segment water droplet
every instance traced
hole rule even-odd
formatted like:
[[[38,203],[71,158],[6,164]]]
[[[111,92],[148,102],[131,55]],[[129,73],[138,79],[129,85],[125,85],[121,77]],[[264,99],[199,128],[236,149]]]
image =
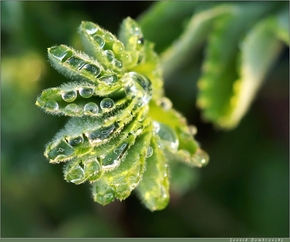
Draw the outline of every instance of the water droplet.
[[[65,111],[68,113],[66,114],[75,115],[79,113],[80,113],[81,109],[82,108],[77,105],[77,104],[71,103],[73,104],[69,104],[65,107]]]
[[[123,52],[124,50],[124,45],[120,42],[118,41],[114,43],[112,47],[112,50],[117,54],[119,54]]]
[[[121,69],[123,66],[123,65],[122,61],[121,61],[117,59],[114,60],[114,65],[119,68]]]
[[[142,45],[144,44],[144,37],[142,36],[140,36],[137,41],[137,44]]]
[[[84,162],[84,166],[85,176],[88,177],[89,181],[92,182],[93,182],[99,179],[102,175],[102,169],[100,164],[98,160],[97,159],[93,159]]]
[[[146,154],[146,158],[148,158],[152,156],[153,154],[153,148],[150,146],[148,146]]]
[[[89,87],[84,87],[85,88],[81,88],[79,91],[79,94],[84,98],[90,98],[94,93],[94,89]]]
[[[56,47],[52,47],[48,49],[49,53],[59,60],[59,61],[63,62],[65,61],[73,55],[73,53],[68,47],[64,46],[54,46]]]
[[[188,126],[190,134],[193,136],[195,136],[196,135],[198,131],[196,126],[192,125],[190,125]]]
[[[76,184],[80,184],[79,183],[83,182],[84,178],[84,172],[83,168],[79,165],[77,165],[66,174],[66,180]]]
[[[114,152],[116,154],[120,154],[121,153],[125,150],[128,145],[129,144],[125,143],[123,144],[119,147],[114,149],[113,153]]]
[[[99,78],[101,82],[102,81],[106,83],[109,84],[111,84],[116,83],[118,79],[116,75],[110,75],[108,76],[103,76]]]
[[[168,98],[164,97],[162,98],[159,100],[158,100],[157,104],[162,107],[165,111],[167,111],[172,108],[172,103]]]
[[[97,65],[90,64],[86,64],[80,69],[85,70],[91,74],[97,77],[100,73],[101,72],[99,67],[95,66]]]
[[[89,35],[91,35],[97,32],[98,30],[98,26],[94,24],[91,22],[82,22],[82,26]]]
[[[114,107],[115,103],[114,102],[111,98],[104,98],[100,103],[101,110],[102,109],[109,109],[113,107]]]
[[[98,46],[98,47],[102,49],[104,47],[105,43],[104,39],[99,35],[93,35],[93,38],[95,42]]]
[[[99,112],[99,108],[97,104],[93,102],[91,102],[87,103],[84,107],[84,113],[87,115],[93,114],[97,114]]]
[[[126,52],[124,53],[122,53],[121,56],[120,55],[122,61],[127,64],[128,63],[130,63],[131,59],[129,54]]]
[[[59,106],[57,102],[54,100],[49,100],[45,102],[44,106],[47,110],[51,111],[55,111],[58,110]]]
[[[161,146],[165,147],[163,148],[168,148],[173,151],[177,151],[179,143],[179,140],[178,140],[176,135],[172,128],[162,123],[156,122],[155,120],[154,125],[155,131],[158,136],[160,137],[161,141]]]
[[[113,62],[115,58],[113,51],[109,50],[105,50],[104,53],[106,57],[109,62]]]
[[[93,131],[90,133],[86,134],[90,141],[95,143],[97,142],[101,142],[109,137],[113,132],[117,126],[116,124],[113,124],[107,127],[103,127],[94,131]]]
[[[106,42],[113,42],[114,41],[114,37],[111,33],[107,32],[104,34],[105,43]]]
[[[59,143],[53,143],[48,146],[45,152],[46,157],[52,160],[58,159],[62,159],[66,158],[70,156],[74,153],[74,149],[66,142],[63,140],[61,140],[57,142]],[[52,148],[50,147],[55,146]]]
[[[72,57],[68,59],[67,59],[66,63],[67,63],[76,68],[81,69],[82,66],[86,64],[83,60],[77,57],[74,56]]]
[[[112,191],[106,191],[105,193],[101,192],[98,191],[100,190],[96,188],[95,191],[96,189],[96,194],[94,194],[94,201],[95,201],[103,205],[109,204],[109,203],[113,202],[115,197],[115,193],[112,188]],[[101,187],[100,189],[102,189]]]
[[[195,163],[196,165],[197,163],[197,166],[201,167],[207,165],[209,161],[209,157],[207,153],[201,149],[199,148],[198,147],[193,157],[193,159]]]
[[[83,136],[77,136],[79,137],[70,138],[66,139],[68,140],[68,144],[74,147],[79,145],[84,142],[84,140]]]
[[[115,168],[120,164],[121,160],[121,159],[125,153],[127,149],[129,144],[127,143],[123,143],[123,144],[113,150],[114,151],[106,155],[102,162],[103,168],[105,171],[111,170]]]
[[[73,102],[77,97],[77,92],[74,90],[70,91],[68,91],[63,93],[62,95],[62,99],[67,102]]]
[[[130,72],[126,78],[127,78],[127,87],[125,87],[126,91],[127,91],[128,95],[132,95],[138,98],[140,101],[141,106],[147,105],[152,96],[152,94],[151,81],[146,77],[135,72]]]

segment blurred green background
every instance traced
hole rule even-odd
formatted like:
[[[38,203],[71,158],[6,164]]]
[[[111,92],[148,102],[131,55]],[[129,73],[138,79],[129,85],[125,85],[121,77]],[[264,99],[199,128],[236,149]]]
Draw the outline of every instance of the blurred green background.
[[[227,132],[214,129],[212,125],[203,121],[195,104],[196,81],[200,74],[200,66],[203,55],[203,50],[197,53],[196,62],[183,67],[172,80],[166,80],[165,89],[167,96],[172,99],[174,107],[188,118],[189,123],[196,125],[198,129],[196,138],[211,157],[209,165],[199,170],[188,168],[189,174],[193,176],[192,184],[187,184],[190,188],[187,192],[171,195],[170,205],[164,210],[152,213],[143,206],[133,193],[129,198],[122,202],[117,201],[104,207],[93,202],[89,184],[78,186],[67,183],[63,180],[61,165],[50,165],[43,155],[44,146],[64,124],[68,118],[62,117],[55,117],[45,114],[34,105],[37,96],[44,88],[56,86],[67,80],[51,67],[47,61],[47,48],[56,44],[78,44],[76,30],[82,20],[92,21],[116,34],[122,19],[129,16],[135,19],[152,6],[153,2],[33,2],[1,1],[1,140],[1,237],[144,237],[289,237],[289,94],[289,49],[285,47],[277,62],[273,65],[267,76],[266,81],[248,113],[237,128]],[[156,43],[156,49],[163,49]],[[177,25],[182,26],[181,20]]]

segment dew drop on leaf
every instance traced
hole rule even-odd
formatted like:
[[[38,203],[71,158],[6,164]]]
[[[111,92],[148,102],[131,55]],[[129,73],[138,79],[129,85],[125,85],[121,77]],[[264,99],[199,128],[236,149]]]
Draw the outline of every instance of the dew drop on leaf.
[[[179,141],[176,134],[175,133],[170,127],[162,123],[161,123],[154,121],[154,126],[156,134],[160,137],[161,141],[161,147],[168,148],[173,151],[177,151],[179,143]]]
[[[45,102],[44,106],[47,110],[51,111],[55,111],[58,110],[59,106],[57,102],[54,100],[49,100]]]
[[[89,115],[90,114],[97,114],[99,112],[99,108],[97,104],[93,102],[91,102],[87,103],[84,107],[84,113]]]
[[[121,42],[117,41],[119,42],[115,42],[112,47],[112,50],[117,54],[119,54],[123,52],[124,50],[124,46]]]
[[[83,28],[84,26],[86,33],[87,31],[87,34],[91,35],[97,32],[98,31],[98,27],[94,24],[90,22],[83,22]]]
[[[153,154],[153,148],[150,146],[148,146],[146,154],[146,158],[148,158],[152,156]]]
[[[49,53],[52,55],[57,59],[62,62],[64,62],[73,55],[73,52],[66,47],[62,46],[54,46],[56,47],[52,47],[49,49]]]
[[[84,172],[83,168],[79,165],[78,165],[75,167],[71,170],[70,170],[68,174],[66,174],[66,179],[71,182],[74,183],[78,184],[79,183],[82,181],[83,181],[84,177]]]
[[[78,104],[73,103],[72,104],[68,104],[65,108],[65,110],[67,113],[68,114],[72,115],[76,115],[80,114],[81,109],[82,108],[77,105]]]
[[[115,59],[114,61],[114,65],[119,68],[121,69],[123,66],[123,65],[122,61]]]
[[[105,50],[107,51],[104,51],[104,53],[106,57],[109,62],[113,62],[113,61],[115,58],[113,51],[109,50]]]
[[[96,66],[91,64],[86,64],[80,69],[85,70],[91,74],[95,76],[98,76],[100,73],[101,72],[99,67]]]
[[[101,50],[104,46],[105,44],[105,43],[104,39],[99,35],[93,35],[93,38],[95,42],[98,46]]]
[[[118,79],[116,75],[110,75],[108,76],[103,76],[100,78],[99,79],[99,80],[104,82],[108,84],[112,84],[117,82]]]
[[[159,100],[158,100],[157,104],[163,108],[163,110],[167,111],[172,108],[172,103],[168,98],[164,97],[162,98]]]
[[[75,57],[72,57],[68,59],[67,59],[66,63],[67,63],[76,68],[81,69],[83,65],[87,64],[83,61],[83,60],[79,58],[74,56]]]
[[[74,90],[70,91],[68,91],[63,93],[62,95],[62,99],[66,102],[73,102],[77,97],[77,92]]]
[[[108,32],[107,31],[104,35],[105,42],[113,42],[114,40],[114,38],[112,34]]]
[[[102,109],[108,109],[112,108],[115,104],[113,100],[110,98],[104,98],[100,103],[101,110]]]
[[[85,87],[83,89],[82,87],[79,91],[79,94],[84,98],[89,98],[94,94],[94,90],[93,88]]]
[[[81,136],[77,137],[68,139],[68,144],[74,147],[75,146],[77,146],[81,144],[82,142],[83,144],[84,138]]]

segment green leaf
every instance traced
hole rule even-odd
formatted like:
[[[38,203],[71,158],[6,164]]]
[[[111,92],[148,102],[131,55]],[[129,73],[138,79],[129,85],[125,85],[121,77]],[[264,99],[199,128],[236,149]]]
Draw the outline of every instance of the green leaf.
[[[247,111],[250,105],[264,81],[265,77],[271,66],[277,58],[282,48],[282,42],[277,38],[275,25],[274,23],[275,19],[271,17],[262,21],[255,25],[245,38],[241,46],[240,77],[234,84],[234,92],[231,101],[232,108],[229,113],[227,119],[223,121],[223,126],[227,128],[232,128],[236,126]]]
[[[202,45],[205,41],[212,28],[213,23],[217,20],[217,18],[225,14],[232,13],[233,9],[231,5],[222,5],[211,9],[203,11],[197,14],[192,16],[183,33],[176,39],[172,45],[161,54],[162,69],[163,69],[165,79],[170,76],[187,61],[194,56],[196,52],[200,49]]]
[[[120,165],[117,169],[107,172],[103,175],[101,179],[92,184],[93,200],[103,205],[113,202],[115,198],[119,200],[123,200],[129,196],[131,192],[139,183],[142,177],[143,173],[145,169],[145,159],[147,150],[151,137],[151,133],[152,127],[148,127],[145,132],[136,139],[135,145],[131,147],[128,151],[126,158]]]
[[[144,172],[142,180],[138,186],[136,190],[140,198],[146,207],[152,211],[164,209],[167,205],[169,201],[169,170],[166,158],[162,151],[158,147],[158,143],[161,139],[157,136],[153,136],[150,145],[152,148],[153,154],[147,159],[147,163],[145,172]]]
[[[180,114],[172,108],[172,104],[168,98],[162,98],[155,103],[151,101],[150,106],[149,115],[155,120],[171,128],[164,132],[169,134],[173,131],[176,136],[176,140],[178,141],[178,145],[176,146],[176,150],[170,148],[170,145],[165,146],[166,150],[170,153],[167,158],[178,161],[183,162],[191,166],[195,166],[200,167],[205,165],[208,163],[209,159],[208,155],[200,148],[198,143],[194,138],[194,133],[193,131],[194,127],[188,125],[185,118]],[[171,143],[175,143],[173,137]]]
[[[164,96],[162,76],[159,59],[153,49],[153,44],[144,39],[139,25],[129,17],[123,21],[119,35],[123,43],[113,35],[92,22],[82,22],[79,30],[88,55],[65,45],[55,46],[48,49],[49,58],[53,67],[72,81],[61,85],[44,90],[37,99],[36,105],[49,114],[72,116],[64,128],[57,133],[53,139],[46,147],[44,154],[51,163],[64,163],[63,175],[65,180],[78,185],[88,181],[92,184],[92,190],[94,201],[104,205],[110,203],[116,199],[121,200],[127,198],[140,182],[147,163],[149,161],[144,182],[152,177],[155,181],[150,185],[154,191],[151,199],[144,201],[152,210],[164,208],[169,201],[168,165],[166,159],[167,151],[192,165],[199,166],[204,162],[200,157],[200,149],[190,135],[185,119],[162,101],[158,105],[168,109],[168,117],[173,119],[167,124],[156,121],[154,112],[149,113],[151,106],[155,106],[158,113],[157,101],[167,100]],[[178,151],[179,137],[182,150]],[[160,191],[156,190],[156,185],[160,187]],[[183,153],[189,154],[188,158]]]
[[[204,9],[208,9],[218,4],[214,2],[185,1],[159,1],[161,2],[156,2],[146,11],[141,14],[138,18],[138,22],[142,28],[142,30],[147,39],[148,39],[156,44],[156,49],[157,53],[160,53],[170,46],[178,37],[184,30],[184,25],[193,14]]]
[[[261,18],[270,12],[275,10],[275,3],[268,2],[262,5],[253,3],[249,4],[235,5],[231,15],[225,16],[216,20],[213,31],[210,33],[207,47],[205,60],[203,64],[203,73],[198,82],[199,91],[198,95],[197,104],[202,110],[202,115],[205,120],[213,122],[217,126],[223,128],[229,128],[227,125],[229,115],[232,111],[233,107],[231,101],[234,94],[234,83],[238,78],[239,74],[237,70],[240,42],[249,29]]]

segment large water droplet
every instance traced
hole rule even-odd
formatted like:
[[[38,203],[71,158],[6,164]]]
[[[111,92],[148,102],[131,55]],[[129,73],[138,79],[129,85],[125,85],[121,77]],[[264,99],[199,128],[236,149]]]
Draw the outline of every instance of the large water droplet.
[[[141,37],[138,37],[137,44],[139,45],[143,45],[145,41],[143,36],[139,36]]]
[[[44,105],[45,108],[50,111],[54,111],[58,110],[59,106],[57,102],[54,100],[49,100],[45,102]]]
[[[161,141],[161,146],[165,148],[167,148],[173,151],[177,151],[179,143],[179,141],[173,129],[166,125],[165,124],[154,121],[154,126],[156,134],[160,137]]]
[[[70,104],[68,104],[65,108],[65,112],[66,110],[67,114],[72,115],[80,114],[81,110],[82,110],[81,107],[74,103]]]
[[[114,60],[114,64],[117,68],[121,69],[123,66],[123,65],[122,61],[121,61],[117,59]]]
[[[109,204],[110,203],[114,201],[115,196],[115,192],[112,188],[101,185],[102,186],[94,185],[93,189],[93,193],[94,201],[95,201],[103,205]]]
[[[118,41],[114,43],[112,47],[112,50],[117,54],[119,54],[123,52],[124,50],[124,45],[120,42]]]
[[[164,97],[160,99],[159,99],[157,103],[158,105],[162,107],[165,111],[167,111],[172,108],[172,103],[168,98]]]
[[[102,109],[109,109],[113,107],[114,107],[115,103],[114,102],[111,98],[104,98],[100,103],[101,110]]]
[[[68,144],[74,147],[79,145],[83,143],[84,141],[84,140],[83,136],[79,136],[77,137],[71,138],[67,138],[68,142]]]
[[[68,59],[67,59],[66,63],[67,63],[74,67],[79,69],[84,65],[86,64],[83,60],[77,57],[74,56],[72,57]]]
[[[84,162],[84,166],[85,176],[88,177],[89,181],[92,182],[96,181],[97,180],[101,177],[102,173],[101,165],[97,159],[92,159],[94,160],[89,160]]]
[[[94,93],[94,89],[89,87],[83,87],[85,88],[81,88],[79,91],[80,95],[84,98],[90,98]]]
[[[207,153],[201,149],[199,148],[198,147],[193,157],[193,160],[197,166],[201,167],[207,165],[209,161],[209,157]]]
[[[90,132],[91,133],[86,134],[90,141],[95,143],[97,142],[101,142],[109,137],[113,132],[117,126],[115,125],[117,124],[113,124],[107,127],[103,127],[94,131]]]
[[[97,32],[98,30],[98,26],[90,22],[82,22],[82,26],[89,35],[91,35]]]
[[[114,37],[111,33],[107,32],[105,32],[104,35],[105,42],[108,42],[109,43],[114,41]]]
[[[91,102],[87,103],[84,107],[84,113],[87,115],[93,114],[97,114],[99,112],[99,108],[97,104],[93,102]]]
[[[101,82],[102,81],[106,83],[109,84],[111,84],[116,83],[118,79],[116,75],[110,75],[108,76],[103,76],[99,78]]]
[[[109,62],[113,62],[115,58],[113,51],[109,50],[105,50],[104,53],[106,57]]]
[[[97,77],[100,73],[101,72],[99,67],[95,66],[97,65],[90,64],[86,64],[80,69],[85,70],[91,74]]]
[[[150,146],[147,147],[146,158],[147,158],[151,157],[153,154],[153,148]]]
[[[62,95],[62,99],[67,102],[73,102],[77,97],[77,92],[74,90],[70,91],[68,91],[63,93]]]
[[[51,148],[52,145],[48,146],[45,153],[47,157],[48,158],[52,160],[59,159],[63,159],[73,154],[74,153],[74,149],[67,143],[63,140],[60,140],[58,144],[53,147],[55,148]]]
[[[65,61],[73,55],[73,53],[68,47],[64,46],[57,46],[49,48],[49,53],[51,54],[60,61],[63,62]]]
[[[103,169],[106,170],[111,170],[115,168],[120,164],[122,156],[124,155],[128,147],[128,143],[123,143],[123,144],[113,150],[114,151],[110,153],[106,155],[106,156],[102,162]]]
[[[105,43],[104,39],[99,35],[93,35],[93,38],[98,47],[102,49],[104,47]]]
[[[146,77],[135,72],[130,72],[129,74],[124,77],[125,81],[125,89],[128,95],[130,96],[137,97],[139,100],[139,105],[143,106],[147,104],[150,100],[152,96],[151,81]]]
[[[78,184],[82,182],[83,182],[84,178],[84,172],[83,168],[79,165],[77,165],[66,174],[66,180],[73,183]]]

